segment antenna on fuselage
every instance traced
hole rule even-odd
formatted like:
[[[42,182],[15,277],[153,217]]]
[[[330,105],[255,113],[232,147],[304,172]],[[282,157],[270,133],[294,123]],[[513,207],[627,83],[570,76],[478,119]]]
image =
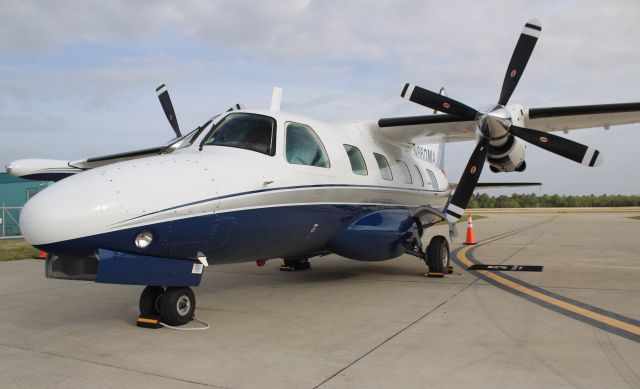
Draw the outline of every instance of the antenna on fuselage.
[[[273,89],[271,102],[270,106],[270,110],[273,111],[280,111],[283,89],[280,87],[274,87]]]

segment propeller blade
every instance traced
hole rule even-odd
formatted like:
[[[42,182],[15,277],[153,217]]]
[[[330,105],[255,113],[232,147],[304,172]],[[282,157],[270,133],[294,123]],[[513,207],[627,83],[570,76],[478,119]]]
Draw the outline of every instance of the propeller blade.
[[[510,133],[536,146],[561,156],[590,167],[602,165],[603,160],[602,154],[596,149],[565,138],[553,134],[531,129],[511,125],[509,129]]]
[[[402,97],[416,103],[432,109],[469,120],[475,120],[479,113],[477,110],[444,95],[438,94],[412,84],[405,84],[401,94]]]
[[[541,32],[541,24],[538,20],[534,19],[526,23],[519,38],[513,53],[504,79],[498,104],[503,106],[507,104],[521,77],[538,39]]]
[[[162,83],[156,90],[159,99],[165,114],[167,118],[177,137],[182,137],[179,127],[178,123],[172,103],[166,86]]]
[[[453,223],[462,216],[475,189],[486,159],[488,151],[489,138],[481,138],[474,150],[470,158],[454,193],[452,197],[445,207],[444,212],[445,210],[447,221]]]

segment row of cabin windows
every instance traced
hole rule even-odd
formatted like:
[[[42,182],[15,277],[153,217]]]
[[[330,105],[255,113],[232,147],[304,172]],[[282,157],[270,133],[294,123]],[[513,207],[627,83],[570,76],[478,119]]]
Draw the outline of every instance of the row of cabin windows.
[[[215,126],[204,140],[202,145],[215,145],[242,148],[273,156],[275,152],[276,130],[276,120],[270,117],[262,115],[245,113],[234,113],[226,116]],[[315,132],[311,127],[300,123],[288,122],[285,127],[285,137],[286,141],[285,154],[287,161],[292,164],[329,168],[330,164],[326,150],[322,142]],[[353,173],[366,176],[368,171],[364,158],[360,150],[355,146],[343,144],[349,159]],[[393,180],[393,174],[387,159],[381,154],[373,153],[381,176],[385,180]],[[406,184],[413,184],[413,179],[408,166],[404,161],[396,160],[400,170],[401,181]],[[424,187],[424,179],[418,167],[414,165],[420,186]],[[435,176],[432,171],[426,169],[433,187],[437,187]]]
[[[358,148],[351,145],[343,144],[349,158],[353,173],[360,175],[368,175],[366,163],[362,154]],[[393,174],[387,159],[383,155],[373,152],[381,177],[386,180],[393,180]],[[406,184],[413,184],[412,176],[408,166],[404,161],[396,160],[400,170],[402,182]],[[424,187],[425,185],[424,179],[418,165],[413,165],[418,179],[418,183],[420,187]],[[434,188],[437,188],[437,182],[434,174],[430,169],[425,169],[428,175],[431,183]]]

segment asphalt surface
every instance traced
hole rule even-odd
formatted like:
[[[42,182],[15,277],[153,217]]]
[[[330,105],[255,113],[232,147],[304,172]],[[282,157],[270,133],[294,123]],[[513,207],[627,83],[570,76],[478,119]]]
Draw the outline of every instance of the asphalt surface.
[[[441,279],[424,278],[425,266],[411,256],[380,263],[353,262],[333,256],[312,260],[312,270],[281,273],[275,260],[260,268],[251,263],[208,267],[201,286],[196,288],[197,316],[212,327],[203,331],[152,330],[135,327],[140,287],[44,279],[43,261],[29,260],[0,263],[0,388],[60,387],[249,388],[353,388],[425,387],[462,388],[546,387],[563,388],[640,388],[640,221],[627,218],[640,213],[575,213],[491,214],[475,223],[475,236],[482,244],[472,247],[452,244],[456,262],[454,274]],[[543,272],[520,272],[484,273],[462,270],[469,263],[545,266]]]

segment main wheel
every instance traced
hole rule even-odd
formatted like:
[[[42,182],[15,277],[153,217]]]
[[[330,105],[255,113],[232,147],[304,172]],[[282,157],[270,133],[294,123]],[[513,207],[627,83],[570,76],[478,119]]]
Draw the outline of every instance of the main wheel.
[[[447,274],[449,265],[449,244],[444,236],[439,235],[432,238],[427,248],[427,263],[430,273],[438,273]]]
[[[141,315],[151,315],[155,316],[160,315],[160,302],[165,291],[162,287],[158,286],[147,286],[141,294],[139,302],[139,307]]]
[[[162,321],[168,325],[177,326],[185,324],[192,320],[194,315],[196,304],[195,296],[192,290],[187,287],[169,287],[166,291],[160,303]]]

